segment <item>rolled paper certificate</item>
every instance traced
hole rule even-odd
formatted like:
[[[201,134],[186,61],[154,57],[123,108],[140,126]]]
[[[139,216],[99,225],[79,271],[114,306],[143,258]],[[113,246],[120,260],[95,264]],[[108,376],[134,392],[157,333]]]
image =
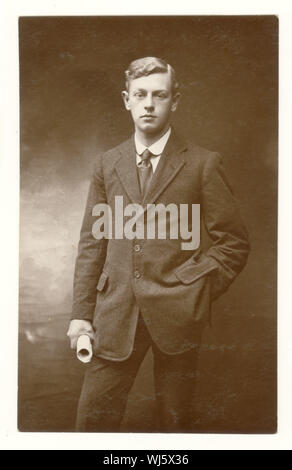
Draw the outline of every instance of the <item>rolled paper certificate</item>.
[[[86,363],[90,362],[90,361],[92,357],[92,347],[90,339],[88,335],[80,335],[77,341],[77,347],[76,354],[77,352],[77,357],[81,362]]]

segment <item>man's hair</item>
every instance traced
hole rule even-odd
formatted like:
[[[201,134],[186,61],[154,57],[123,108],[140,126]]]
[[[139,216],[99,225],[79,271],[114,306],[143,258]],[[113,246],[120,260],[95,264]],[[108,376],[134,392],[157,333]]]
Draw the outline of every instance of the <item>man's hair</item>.
[[[174,70],[167,62],[162,59],[154,57],[144,57],[131,62],[128,68],[125,72],[125,79],[126,89],[129,90],[129,82],[134,79],[156,73],[170,73],[171,81],[171,86],[172,94],[175,95],[178,91],[179,87],[179,83],[176,78],[176,75]]]

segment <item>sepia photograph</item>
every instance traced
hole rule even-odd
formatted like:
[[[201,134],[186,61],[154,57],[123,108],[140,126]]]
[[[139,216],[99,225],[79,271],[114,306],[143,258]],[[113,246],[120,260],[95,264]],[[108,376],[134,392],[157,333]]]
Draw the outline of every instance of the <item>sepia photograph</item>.
[[[278,19],[276,15],[126,16],[19,16],[20,183],[18,373],[18,428],[19,432],[276,434],[277,430],[277,229],[278,203]]]

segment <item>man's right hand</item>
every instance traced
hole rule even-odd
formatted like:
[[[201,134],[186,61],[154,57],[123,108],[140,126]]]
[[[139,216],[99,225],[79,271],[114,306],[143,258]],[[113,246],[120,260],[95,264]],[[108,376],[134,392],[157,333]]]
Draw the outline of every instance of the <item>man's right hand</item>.
[[[71,349],[76,349],[78,337],[82,335],[88,335],[92,341],[94,338],[94,333],[93,328],[91,322],[87,320],[73,319],[70,323],[69,328],[67,332],[67,336],[69,336],[70,340],[70,345]]]

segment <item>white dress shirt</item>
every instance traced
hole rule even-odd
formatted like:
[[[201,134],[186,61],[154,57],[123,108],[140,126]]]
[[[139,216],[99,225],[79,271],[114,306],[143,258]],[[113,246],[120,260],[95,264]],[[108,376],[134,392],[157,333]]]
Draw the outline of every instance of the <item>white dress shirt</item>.
[[[146,147],[145,145],[140,142],[135,134],[136,158],[136,162],[137,166],[141,161],[141,157],[140,156],[144,151],[147,147],[150,150],[149,151],[155,156],[151,157],[150,161],[152,166],[153,173],[154,173],[156,169],[160,159],[162,153],[165,147],[171,132],[171,127],[169,127],[169,128],[165,134],[158,140],[150,146]]]

